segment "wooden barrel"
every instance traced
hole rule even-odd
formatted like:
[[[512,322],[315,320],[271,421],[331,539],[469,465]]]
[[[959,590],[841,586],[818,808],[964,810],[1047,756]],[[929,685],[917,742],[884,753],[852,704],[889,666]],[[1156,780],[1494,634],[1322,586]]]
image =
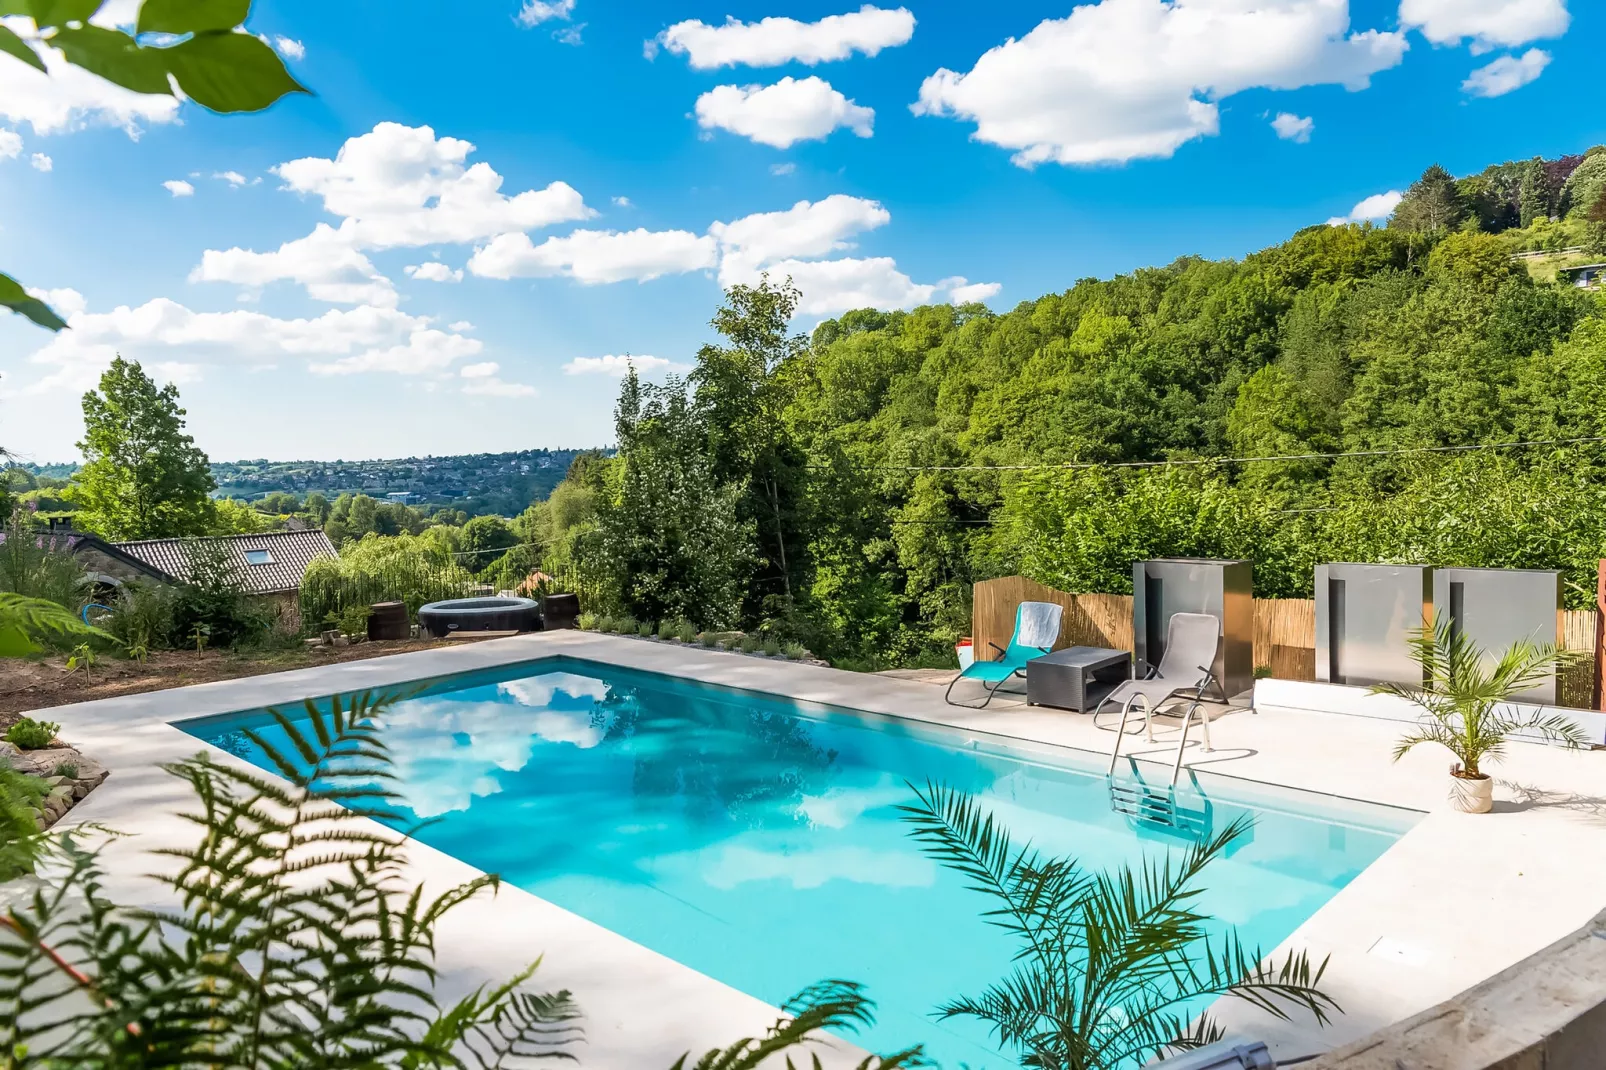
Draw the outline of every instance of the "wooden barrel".
[[[368,638],[373,641],[394,640],[404,640],[410,638],[410,620],[405,603],[398,601],[377,603],[371,606],[371,612],[368,622]]]
[[[571,594],[548,594],[543,601],[543,625],[546,630],[565,629],[575,629],[579,610],[578,595]]]

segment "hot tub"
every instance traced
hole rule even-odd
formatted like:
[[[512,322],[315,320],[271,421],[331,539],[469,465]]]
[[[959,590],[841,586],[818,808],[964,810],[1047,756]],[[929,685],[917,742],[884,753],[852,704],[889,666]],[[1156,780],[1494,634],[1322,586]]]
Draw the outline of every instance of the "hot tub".
[[[427,604],[420,608],[417,617],[421,629],[431,637],[441,638],[460,632],[507,631],[532,631],[541,629],[542,623],[539,604],[531,599],[520,597],[479,597],[447,600]]]

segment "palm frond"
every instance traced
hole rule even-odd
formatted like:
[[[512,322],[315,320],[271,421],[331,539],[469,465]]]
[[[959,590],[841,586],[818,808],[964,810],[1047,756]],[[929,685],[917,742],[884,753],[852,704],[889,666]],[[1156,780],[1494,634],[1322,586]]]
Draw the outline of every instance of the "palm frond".
[[[742,1038],[724,1048],[709,1050],[693,1064],[693,1070],[756,1070],[773,1057],[819,1041],[822,1030],[851,1031],[874,1024],[874,1003],[864,994],[862,985],[849,981],[825,980],[814,984],[795,995],[783,1005],[784,1015],[760,1038]],[[887,1055],[869,1057],[859,1063],[858,1070],[900,1070],[928,1065],[921,1048],[917,1046]],[[689,1052],[674,1063],[674,1070],[683,1070],[691,1056]]]

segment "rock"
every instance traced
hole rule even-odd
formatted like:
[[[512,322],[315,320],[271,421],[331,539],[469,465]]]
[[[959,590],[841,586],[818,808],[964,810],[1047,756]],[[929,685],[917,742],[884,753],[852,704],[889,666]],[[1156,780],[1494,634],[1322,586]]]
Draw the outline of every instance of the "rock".
[[[0,740],[0,758],[7,759],[15,766],[17,760],[21,758],[22,754],[21,750],[12,743]]]
[[[76,765],[83,759],[78,751],[70,747],[55,747],[21,752],[21,757],[13,760],[13,767],[21,772],[42,777],[54,776],[57,768],[62,765]]]

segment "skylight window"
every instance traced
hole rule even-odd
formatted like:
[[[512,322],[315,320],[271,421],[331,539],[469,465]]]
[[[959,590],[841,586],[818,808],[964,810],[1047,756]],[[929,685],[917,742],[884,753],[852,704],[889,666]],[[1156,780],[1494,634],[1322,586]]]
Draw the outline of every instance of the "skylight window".
[[[270,551],[266,549],[250,549],[243,552],[247,563],[251,565],[269,565],[275,563]]]

